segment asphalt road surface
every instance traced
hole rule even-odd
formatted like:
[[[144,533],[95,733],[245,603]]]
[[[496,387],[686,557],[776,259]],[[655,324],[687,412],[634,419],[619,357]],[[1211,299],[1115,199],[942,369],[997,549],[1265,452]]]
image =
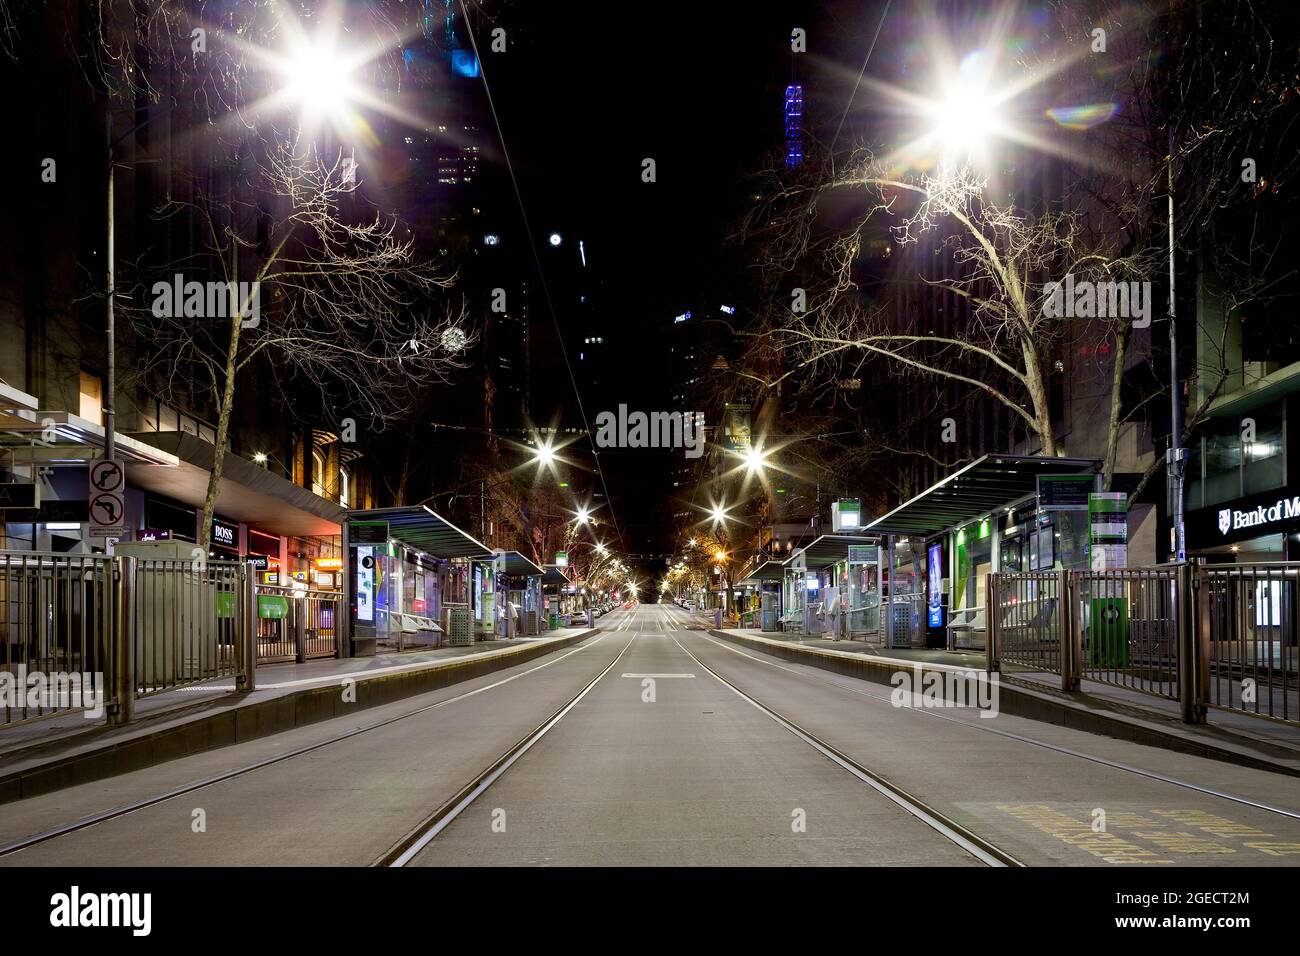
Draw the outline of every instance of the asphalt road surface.
[[[11,804],[0,810],[0,843],[6,843],[425,707],[405,719],[0,856],[0,865],[368,865],[391,857],[406,837],[410,865],[996,865],[1171,866],[1293,865],[1300,861],[1300,789],[1294,779],[973,709],[894,706],[889,688],[793,664],[713,638],[673,606],[644,605],[603,617],[598,634],[577,646],[496,674],[339,719]],[[431,813],[456,805],[429,833]],[[483,778],[505,756],[509,763]]]

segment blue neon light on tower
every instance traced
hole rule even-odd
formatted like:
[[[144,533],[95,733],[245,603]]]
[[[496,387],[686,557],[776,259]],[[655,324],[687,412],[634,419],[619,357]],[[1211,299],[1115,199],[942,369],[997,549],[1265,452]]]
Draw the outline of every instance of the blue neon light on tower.
[[[792,168],[801,165],[804,158],[801,125],[803,98],[802,85],[793,84],[786,87],[784,104],[786,149],[785,156],[785,166]]]

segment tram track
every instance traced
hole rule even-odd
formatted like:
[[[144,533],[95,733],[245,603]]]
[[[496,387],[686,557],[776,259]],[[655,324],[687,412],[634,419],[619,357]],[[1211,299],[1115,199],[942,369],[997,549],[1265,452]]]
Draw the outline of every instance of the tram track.
[[[633,620],[630,614],[615,626],[596,635],[588,642],[520,672],[490,683],[318,741],[233,768],[145,797],[140,798],[0,845],[0,859],[5,857],[210,787],[310,754],[368,733],[485,693],[528,676],[598,645],[608,636],[625,632]],[[626,650],[626,645],[615,660]]]
[[[917,715],[951,722],[972,730],[991,734],[1074,758],[1206,796],[1295,820],[1300,820],[1299,812],[1205,786],[1157,772],[1073,749],[1032,737],[989,726],[985,723],[976,724],[927,708],[906,708],[909,712]],[[751,654],[706,634],[700,634],[702,639],[713,645],[757,663],[772,667],[807,681],[818,683],[865,699],[888,704],[894,709],[889,697],[880,695]],[[901,667],[909,662],[899,660]]]

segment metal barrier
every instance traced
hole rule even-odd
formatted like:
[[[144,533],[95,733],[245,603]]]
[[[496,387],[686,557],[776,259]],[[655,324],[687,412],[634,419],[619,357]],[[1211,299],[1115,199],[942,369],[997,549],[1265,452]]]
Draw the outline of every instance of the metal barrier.
[[[1300,657],[1297,651],[1300,562],[1213,565],[1202,569],[1199,608],[1209,660],[1207,680],[1210,705],[1293,722],[1300,721],[1297,674]]]
[[[0,726],[77,710],[121,724],[132,719],[137,699],[186,685],[233,675],[237,692],[255,688],[253,635],[256,627],[252,579],[247,566],[237,562],[172,560],[119,556],[0,551]]]
[[[991,670],[1003,669],[1008,663],[1016,669],[1065,675],[1067,660],[1063,653],[1061,599],[1067,584],[1066,572],[1051,571],[1011,572],[990,573],[987,580],[986,652]]]
[[[1078,633],[1073,642],[1082,677],[1174,700],[1179,700],[1179,627],[1186,612],[1183,599],[1191,578],[1191,566],[1177,564],[1147,568],[1129,568],[1095,572],[1072,572],[1069,579],[1074,602],[1073,620]]]
[[[988,669],[1022,669],[1059,675],[1063,690],[1077,690],[1084,678],[1179,702],[1184,722],[1203,723],[1209,705],[1292,722],[1300,721],[1297,693],[1297,602],[1300,598],[1300,562],[1270,564],[1214,565],[1180,563],[1105,571],[1066,571],[990,574],[988,578],[989,630]]]
[[[247,595],[251,582],[246,565],[231,561],[197,562],[142,558],[125,560],[124,573],[129,583],[128,630],[131,636],[131,685],[137,699],[181,686],[239,673],[245,628],[250,626]]]
[[[84,707],[87,681],[104,696],[111,686],[110,635],[113,617],[113,559],[103,556],[32,552],[0,552],[0,674],[4,674],[5,693],[0,698],[0,726]]]
[[[335,624],[342,596],[337,592],[263,585],[256,585],[257,614],[257,660],[258,664],[291,661],[300,662],[310,659],[334,657],[337,653]]]

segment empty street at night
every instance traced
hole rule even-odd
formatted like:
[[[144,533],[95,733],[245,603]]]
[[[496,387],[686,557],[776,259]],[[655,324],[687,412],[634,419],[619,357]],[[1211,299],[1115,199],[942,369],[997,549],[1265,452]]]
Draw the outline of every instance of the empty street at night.
[[[500,947],[615,938],[599,921],[657,941],[673,902],[700,916],[725,912],[733,948],[817,926],[908,949],[1196,936],[1219,949],[1294,937],[1291,877],[1300,855],[1300,448],[1300,61],[1292,0],[727,0],[681,7],[521,0],[0,0],[0,72],[11,95],[0,226],[0,851],[7,939],[190,946],[198,937],[335,948],[467,938]]]

